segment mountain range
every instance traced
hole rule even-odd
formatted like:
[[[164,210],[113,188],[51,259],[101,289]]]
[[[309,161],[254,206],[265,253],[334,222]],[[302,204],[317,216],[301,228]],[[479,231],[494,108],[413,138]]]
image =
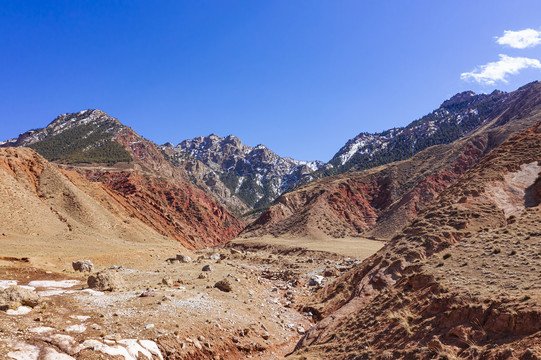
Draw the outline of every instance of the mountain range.
[[[82,358],[97,358],[94,352],[125,344],[107,336],[127,324],[124,334],[133,338],[152,336],[159,345],[155,358],[233,359],[291,353],[298,359],[510,359],[533,360],[541,358],[541,251],[541,83],[535,81],[509,93],[495,91],[490,94],[460,93],[443,102],[439,108],[405,127],[372,134],[362,133],[349,140],[328,163],[299,161],[279,156],[263,145],[247,146],[234,136],[210,136],[157,145],[99,109],[63,114],[41,129],[33,129],[0,144],[0,225],[5,277],[17,274],[18,280],[3,280],[1,285],[30,279],[65,278],[58,270],[77,256],[90,257],[119,276],[134,276],[127,289],[98,296],[85,311],[104,326],[93,327],[93,336],[103,339],[86,348],[63,347],[46,333],[17,332],[17,337],[44,349],[57,344],[59,351]],[[34,329],[36,322],[62,329],[75,320],[70,309],[77,302],[56,295],[37,313],[30,313],[18,327]],[[121,304],[104,317],[100,298],[113,298],[104,309]],[[2,317],[2,328],[11,329],[14,324],[8,315]],[[364,245],[371,247],[354,261],[350,257]],[[133,310],[123,311],[126,303],[139,305],[138,318]],[[57,307],[71,317],[60,325]],[[109,265],[119,259],[135,269]],[[0,341],[0,350],[20,346]],[[81,333],[78,343],[84,344],[86,333]],[[173,322],[163,336],[168,320]],[[313,242],[326,246],[311,248]]]
[[[238,215],[247,214],[260,214],[282,195],[320,178],[372,168],[394,162],[408,159],[430,146],[448,144],[473,132],[488,121],[493,119],[507,106],[514,93],[495,91],[490,94],[478,94],[468,91],[456,95],[442,103],[438,109],[402,128],[395,128],[379,133],[361,133],[350,140],[326,163],[319,161],[302,161],[281,157],[263,145],[253,147],[242,144],[241,140],[232,135],[222,137],[212,134],[208,136],[185,140],[175,146],[170,143],[158,145],[144,139],[114,118],[99,110],[88,110],[60,115],[44,128],[31,130],[14,139],[1,142],[0,146],[29,146],[49,160],[66,164],[97,163],[113,164],[132,161],[138,143],[145,142],[147,148],[152,148],[154,158],[143,159],[145,166],[156,170],[166,162],[173,166],[174,173],[217,198],[224,206]],[[124,143],[122,134],[129,132],[135,139],[130,143]]]

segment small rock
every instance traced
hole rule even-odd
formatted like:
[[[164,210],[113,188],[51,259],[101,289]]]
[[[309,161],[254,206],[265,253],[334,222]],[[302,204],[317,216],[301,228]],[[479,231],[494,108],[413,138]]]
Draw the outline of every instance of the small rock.
[[[270,338],[270,334],[268,333],[264,333],[262,336],[262,337],[264,340],[268,340]]]
[[[176,257],[176,259],[182,263],[190,263],[192,260],[189,256],[181,254],[177,254]]]
[[[140,294],[140,297],[152,297],[156,296],[156,293],[151,291],[145,291]]]
[[[209,258],[212,260],[220,260],[221,257],[219,253],[216,253],[212,254]]]
[[[105,270],[89,276],[87,283],[90,289],[94,289],[100,291],[114,291],[119,290],[123,287],[123,283],[122,279],[116,271]]]
[[[202,269],[202,271],[208,272],[209,271],[213,271],[213,268],[209,265],[205,265]]]
[[[232,248],[230,250],[231,254],[235,255],[236,254],[240,255],[241,254],[243,253],[239,250]]]
[[[153,324],[149,324],[145,326],[144,325],[144,329],[149,329],[154,328],[155,325]]]
[[[297,328],[297,332],[300,334],[304,334],[305,333],[305,329],[301,326],[298,326]]]
[[[164,277],[162,280],[162,284],[164,285],[171,286],[173,285],[173,281],[172,279],[168,277]]]
[[[72,266],[75,271],[84,272],[89,272],[93,271],[94,267],[94,264],[89,260],[78,260],[72,262]]]
[[[215,287],[222,291],[227,292],[231,292],[232,290],[232,286],[231,282],[228,279],[224,279],[217,282],[214,287]]]
[[[321,285],[324,278],[323,277],[319,275],[314,275],[316,276],[311,277],[309,281],[309,286],[314,286]]]
[[[209,276],[205,273],[200,273],[198,277],[200,279],[207,279],[208,277]]]

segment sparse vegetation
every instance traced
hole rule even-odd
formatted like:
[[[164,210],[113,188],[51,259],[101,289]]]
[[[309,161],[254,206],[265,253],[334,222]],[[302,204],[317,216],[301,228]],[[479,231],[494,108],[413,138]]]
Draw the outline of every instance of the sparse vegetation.
[[[131,162],[132,158],[129,152],[121,145],[112,140],[113,131],[118,125],[111,121],[111,123],[103,123],[99,124],[91,123],[74,127],[35,143],[29,146],[39,153],[49,161],[58,161],[66,163],[104,163],[113,164],[119,162]]]

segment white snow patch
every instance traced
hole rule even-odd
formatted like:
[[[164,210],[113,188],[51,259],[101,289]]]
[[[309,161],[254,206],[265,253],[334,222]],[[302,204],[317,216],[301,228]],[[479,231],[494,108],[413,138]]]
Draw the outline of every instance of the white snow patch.
[[[137,359],[138,358],[140,353],[144,356],[149,359],[152,359],[152,353],[140,345],[137,341],[137,339],[127,339],[123,340],[119,340],[118,343],[125,346],[129,354],[133,357]]]
[[[62,354],[57,352],[55,349],[51,348],[45,348],[42,352],[42,354],[41,359],[46,360],[74,360],[76,359],[66,354]]]
[[[154,341],[148,340],[139,340],[139,342],[142,346],[148,350],[154,355],[158,356],[160,360],[163,360],[163,357],[157,345]]]
[[[6,314],[11,315],[24,315],[29,313],[32,309],[29,307],[24,306],[20,306],[17,310],[9,309],[6,312]]]
[[[41,334],[50,332],[55,331],[55,329],[50,327],[42,326],[40,327],[32,328],[28,330],[28,331],[32,333]]]
[[[85,289],[80,292],[82,292],[92,296],[101,296],[106,295],[102,292],[93,290],[94,289]]]
[[[81,324],[79,325],[72,325],[66,328],[66,331],[70,332],[74,332],[81,333],[85,332],[87,328],[86,327],[86,326]]]
[[[37,360],[39,356],[39,348],[35,346],[20,342],[11,343],[12,347],[16,349],[16,351],[10,352],[6,355],[9,357],[16,360]]]
[[[64,290],[58,289],[54,289],[56,290],[49,290],[39,291],[37,292],[39,296],[46,297],[59,295],[64,294],[71,294],[76,292],[74,291]]]
[[[80,281],[76,280],[63,280],[59,281],[49,280],[41,280],[37,281],[32,281],[27,285],[37,288],[69,288],[74,286],[80,283]]]
[[[17,281],[15,280],[0,280],[0,288],[4,289],[8,288],[12,286],[16,286],[17,285]]]
[[[89,316],[75,315],[71,315],[70,318],[75,319],[82,321],[85,321],[89,319],[91,317]]]

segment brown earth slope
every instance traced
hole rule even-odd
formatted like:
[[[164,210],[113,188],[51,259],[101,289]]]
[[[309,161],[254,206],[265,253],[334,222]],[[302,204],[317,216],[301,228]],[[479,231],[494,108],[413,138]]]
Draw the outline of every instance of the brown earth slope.
[[[1,148],[0,153],[0,188],[2,201],[0,207],[0,232],[7,233],[9,237],[30,238],[47,243],[47,239],[55,239],[61,242],[72,241],[73,246],[93,247],[97,251],[109,251],[117,239],[136,243],[154,239],[174,244],[167,236],[176,240],[183,246],[190,248],[204,247],[228,241],[241,230],[241,224],[219,204],[200,190],[172,180],[168,181],[148,175],[144,176],[130,171],[102,173],[94,184],[73,171],[61,170],[32,150],[25,148]],[[31,253],[39,252],[39,246]]]
[[[533,127],[511,138],[486,156],[455,183],[449,187],[408,226],[376,254],[337,280],[333,285],[323,288],[306,308],[323,319],[298,344],[297,349],[302,358],[327,359],[434,359],[537,359],[541,357],[541,286],[538,279],[541,273],[540,233],[541,209],[539,204],[541,176],[541,122]]]
[[[496,115],[481,127],[466,137],[448,145],[434,146],[419,153],[408,160],[394,163],[369,170],[325,178],[281,196],[269,210],[262,215],[240,235],[244,238],[258,237],[269,234],[282,237],[338,237],[357,236],[374,237],[380,239],[390,239],[396,234],[429,203],[490,151],[510,136],[531,126],[541,119],[541,83],[532,83],[512,93],[495,113]]]

